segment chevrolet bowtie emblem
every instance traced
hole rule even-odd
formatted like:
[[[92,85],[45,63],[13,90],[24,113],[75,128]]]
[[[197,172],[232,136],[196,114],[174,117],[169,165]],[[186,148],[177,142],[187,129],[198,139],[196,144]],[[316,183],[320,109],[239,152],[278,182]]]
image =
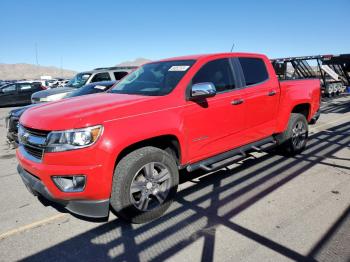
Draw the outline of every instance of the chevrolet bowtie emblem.
[[[29,133],[24,133],[22,136],[22,140],[23,142],[27,142],[29,137]]]

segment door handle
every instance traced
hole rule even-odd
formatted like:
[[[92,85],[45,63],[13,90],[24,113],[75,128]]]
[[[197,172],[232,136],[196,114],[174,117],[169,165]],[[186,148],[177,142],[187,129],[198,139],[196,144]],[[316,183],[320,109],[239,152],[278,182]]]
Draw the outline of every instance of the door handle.
[[[233,105],[238,105],[243,103],[245,101],[242,99],[238,99],[234,100],[230,103]]]
[[[273,90],[269,92],[268,95],[268,96],[272,96],[276,95],[276,92],[277,91]]]

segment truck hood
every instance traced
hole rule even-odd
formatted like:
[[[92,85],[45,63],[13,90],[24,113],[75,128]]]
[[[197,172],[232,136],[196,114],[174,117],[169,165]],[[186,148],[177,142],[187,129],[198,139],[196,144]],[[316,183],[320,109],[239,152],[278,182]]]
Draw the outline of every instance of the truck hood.
[[[132,95],[103,93],[101,94],[95,94],[72,98],[62,100],[55,102],[47,103],[33,107],[25,111],[20,119],[20,123],[25,126],[33,129],[53,131],[54,130],[64,130],[84,127],[102,124],[106,121],[117,120],[118,118],[122,118],[151,111],[158,105],[153,100],[160,97]]]
[[[36,99],[45,98],[51,95],[64,93],[68,93],[72,92],[78,89],[66,87],[58,87],[60,88],[55,88],[41,91],[37,92],[35,92],[32,96],[33,99]]]

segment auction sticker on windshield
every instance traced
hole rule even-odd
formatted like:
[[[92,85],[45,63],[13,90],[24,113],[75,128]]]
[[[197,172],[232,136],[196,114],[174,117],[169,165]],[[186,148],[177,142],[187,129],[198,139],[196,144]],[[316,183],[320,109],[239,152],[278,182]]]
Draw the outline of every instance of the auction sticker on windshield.
[[[167,71],[185,71],[191,66],[173,66]]]
[[[106,88],[106,86],[97,85],[93,88],[101,90],[105,90]]]

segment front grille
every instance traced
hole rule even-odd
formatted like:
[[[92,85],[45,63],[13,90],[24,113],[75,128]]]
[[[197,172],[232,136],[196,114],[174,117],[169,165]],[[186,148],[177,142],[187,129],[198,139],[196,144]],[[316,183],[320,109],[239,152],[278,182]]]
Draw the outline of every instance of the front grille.
[[[27,153],[39,160],[41,160],[43,156],[44,150],[40,148],[28,145],[23,145],[24,148]]]
[[[21,126],[21,130],[19,133],[19,137],[20,145],[23,146],[24,151],[29,155],[37,160],[41,161],[44,154],[44,149],[46,138],[50,131],[39,130]]]
[[[35,136],[40,137],[46,138],[47,136],[50,132],[51,131],[39,130],[30,128],[22,126],[23,129],[30,134]]]

